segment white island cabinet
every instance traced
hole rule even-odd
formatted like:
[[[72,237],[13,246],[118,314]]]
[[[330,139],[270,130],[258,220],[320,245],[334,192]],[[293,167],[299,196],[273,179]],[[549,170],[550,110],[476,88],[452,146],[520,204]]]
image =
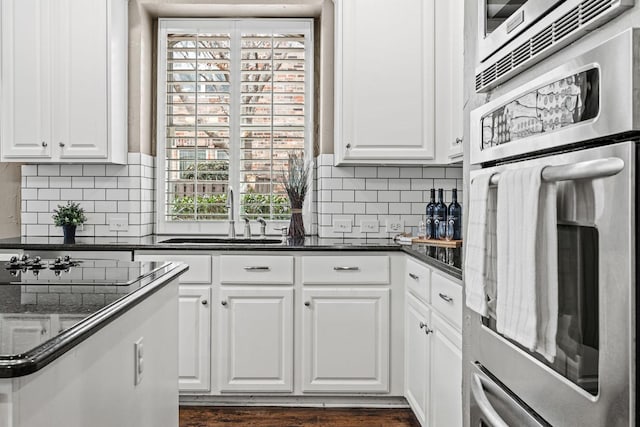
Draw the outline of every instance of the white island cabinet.
[[[71,314],[54,313],[45,315],[13,314],[18,307],[10,301],[3,301],[2,308],[6,313],[0,315],[2,334],[0,370],[0,427],[32,427],[53,426],[76,427],[174,427],[178,424],[177,349],[178,286],[176,276],[185,267],[179,266],[167,267],[164,272],[137,279],[140,267],[132,265],[129,284],[103,285],[109,288],[122,286],[127,288],[114,303],[104,305],[90,316],[73,314],[73,308],[65,307]],[[47,289],[27,290],[38,286],[22,286],[3,282],[3,292],[39,293],[47,293]],[[100,294],[102,285],[90,286],[86,285],[82,295]],[[61,307],[44,304],[36,304],[40,310],[55,311]]]
[[[0,159],[4,162],[45,163],[49,162],[126,163],[127,147],[127,62],[128,2],[124,0],[1,0],[0,5],[0,83],[0,125]]]

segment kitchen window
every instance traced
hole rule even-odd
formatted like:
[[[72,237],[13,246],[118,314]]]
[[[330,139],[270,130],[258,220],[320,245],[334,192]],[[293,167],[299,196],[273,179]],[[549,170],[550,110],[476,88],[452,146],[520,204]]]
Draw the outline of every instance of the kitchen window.
[[[312,20],[278,19],[163,19],[159,21],[158,72],[157,180],[156,184],[157,224],[159,233],[197,233],[220,234],[228,232],[229,206],[233,203],[234,220],[264,218],[275,226],[288,224],[290,206],[283,184],[283,171],[291,155],[303,155],[308,161],[312,153],[312,85],[313,57]],[[305,204],[305,216],[309,216],[310,209],[308,200]]]

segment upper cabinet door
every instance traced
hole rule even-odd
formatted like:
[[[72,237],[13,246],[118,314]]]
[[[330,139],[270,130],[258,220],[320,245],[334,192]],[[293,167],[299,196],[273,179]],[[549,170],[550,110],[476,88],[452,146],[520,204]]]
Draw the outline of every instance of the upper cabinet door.
[[[2,0],[0,8],[2,23],[0,34],[2,41],[1,59],[2,65],[0,80],[2,84],[0,160],[28,162],[75,162],[126,163],[127,135],[127,0]]]
[[[59,0],[54,12],[54,51],[57,65],[54,70],[54,81],[59,83],[53,87],[53,127],[56,145],[61,159],[85,158],[106,158],[108,153],[108,86],[107,41],[108,2],[103,0]]]
[[[434,0],[336,0],[335,67],[335,164],[380,163],[419,164],[435,160],[434,99]]]
[[[17,158],[49,158],[51,154],[51,111],[50,107],[51,93],[51,40],[50,36],[51,16],[51,2],[47,0],[1,0],[0,5],[0,34],[2,54],[0,62],[2,65],[0,79],[0,140],[3,160],[8,161]]]
[[[436,123],[435,128],[438,147],[445,151],[450,162],[457,162],[462,160],[463,120],[463,66],[464,0],[436,1],[435,42],[435,73],[436,87],[435,92],[436,106],[435,113]]]

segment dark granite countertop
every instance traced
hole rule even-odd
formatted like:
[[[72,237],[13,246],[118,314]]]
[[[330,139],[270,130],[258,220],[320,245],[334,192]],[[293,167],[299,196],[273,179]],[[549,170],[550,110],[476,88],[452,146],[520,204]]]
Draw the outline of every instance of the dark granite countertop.
[[[107,260],[86,260],[66,271],[56,271],[44,268],[36,275],[30,270],[10,272],[3,267],[0,271],[0,316],[3,323],[12,322],[43,322],[42,334],[57,333],[49,339],[39,344],[11,340],[0,344],[0,378],[18,377],[32,373],[44,367],[166,285],[173,279],[187,270],[189,266],[179,263],[138,262]],[[54,331],[49,332],[44,325],[51,327],[54,322],[58,325]]]
[[[462,278],[460,249],[447,249],[424,245],[400,245],[390,239],[372,238],[368,239],[332,238],[319,238],[315,236],[307,237],[302,245],[293,245],[277,243],[271,244],[260,243],[258,239],[250,243],[215,243],[211,244],[193,243],[163,243],[163,241],[173,238],[186,236],[158,235],[151,235],[142,237],[76,237],[76,244],[63,244],[63,237],[20,237],[0,239],[0,250],[17,249],[36,251],[93,251],[177,250],[239,251],[349,251],[402,251],[458,279]],[[190,236],[196,238],[206,236]]]

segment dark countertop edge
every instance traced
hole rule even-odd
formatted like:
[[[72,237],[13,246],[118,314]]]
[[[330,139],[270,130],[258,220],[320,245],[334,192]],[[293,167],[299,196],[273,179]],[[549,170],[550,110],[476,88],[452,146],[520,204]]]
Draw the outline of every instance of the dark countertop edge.
[[[410,246],[402,246],[402,251],[422,262],[423,262],[461,281],[462,281],[462,270],[458,268],[442,262],[415,249]]]
[[[462,280],[462,270],[442,262],[419,251],[408,245],[401,245],[393,242],[372,244],[362,243],[355,244],[341,243],[313,243],[306,245],[258,244],[212,244],[208,245],[180,243],[167,244],[163,243],[150,244],[138,243],[79,243],[73,244],[4,242],[0,241],[0,250],[13,249],[44,250],[56,251],[60,250],[93,251],[134,251],[139,250],[170,251],[174,250],[231,252],[238,251],[364,251],[402,251],[427,264],[457,279]]]
[[[35,372],[46,366],[97,332],[165,286],[174,279],[188,270],[188,265],[170,262],[141,278],[142,286],[124,297],[115,301],[96,312],[27,353],[11,356],[0,356],[0,378],[12,378],[24,376]]]

